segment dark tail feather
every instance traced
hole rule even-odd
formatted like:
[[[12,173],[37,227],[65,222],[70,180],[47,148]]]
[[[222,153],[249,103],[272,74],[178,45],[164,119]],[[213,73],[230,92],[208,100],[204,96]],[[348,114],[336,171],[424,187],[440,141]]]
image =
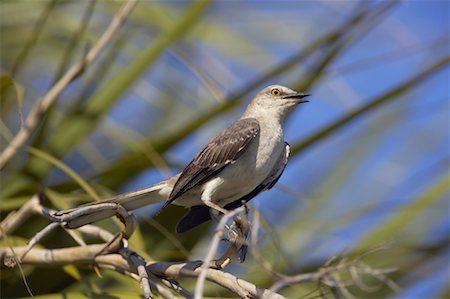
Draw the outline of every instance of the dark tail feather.
[[[195,206],[191,207],[189,211],[178,223],[176,229],[177,233],[183,233],[201,224],[210,220],[211,218],[209,211],[210,207],[203,205],[198,205],[200,206]]]
[[[210,209],[207,205],[199,205],[198,206],[194,206],[190,208],[189,212],[178,222],[176,229],[177,233],[183,233],[207,221],[211,220]],[[247,202],[260,192],[262,192],[258,189],[255,189],[253,192],[245,196],[240,199],[228,204],[224,208],[227,210],[232,210],[237,208],[243,205],[243,203]]]

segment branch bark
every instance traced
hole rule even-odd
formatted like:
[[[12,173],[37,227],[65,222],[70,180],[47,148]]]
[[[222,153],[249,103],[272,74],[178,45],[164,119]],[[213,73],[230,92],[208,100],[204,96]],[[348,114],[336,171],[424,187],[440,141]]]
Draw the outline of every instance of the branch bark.
[[[0,240],[4,238],[4,236],[12,233],[18,228],[31,216],[36,212],[36,208],[41,206],[39,198],[39,194],[36,194],[17,211],[11,212],[0,224]]]
[[[192,262],[147,262],[145,266],[147,271],[157,277],[162,277],[166,279],[174,279],[182,277],[191,278],[198,278],[201,272],[206,270],[206,280],[214,283],[229,290],[242,298],[264,298],[285,299],[285,297],[269,290],[257,286],[245,280],[239,278],[229,273],[214,269],[210,269],[202,270],[199,266],[203,263],[200,261],[194,261]],[[122,255],[114,253],[115,254],[98,255],[104,248],[104,244],[94,244],[96,245],[81,246],[58,249],[32,249],[27,253],[21,263],[26,264],[40,266],[60,266],[68,264],[73,264],[96,265],[102,268],[109,269],[113,269],[118,272],[123,273],[127,272],[135,275],[139,275],[136,268],[132,267],[129,262]],[[0,248],[0,262],[9,266],[14,266],[13,251],[17,256],[21,256],[27,249],[26,247],[16,247],[12,248]]]

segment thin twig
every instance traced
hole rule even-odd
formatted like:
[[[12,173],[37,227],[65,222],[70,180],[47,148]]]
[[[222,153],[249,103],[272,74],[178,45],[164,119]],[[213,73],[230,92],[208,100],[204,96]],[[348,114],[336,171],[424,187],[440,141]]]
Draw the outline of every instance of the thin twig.
[[[82,238],[76,231],[68,229],[65,229],[65,230],[72,238],[77,244],[81,246],[85,246],[86,244],[86,243]]]
[[[253,217],[250,242],[251,244],[250,249],[251,247],[251,252],[254,257],[268,274],[269,272],[273,278],[280,278],[283,276],[274,270],[272,265],[263,255],[260,250],[258,246],[258,240],[259,242],[258,236],[260,228],[260,223],[261,213],[257,208],[253,208]]]
[[[140,279],[139,275],[121,268],[116,267],[111,265],[104,264],[100,267],[102,268],[112,270],[117,272],[123,275],[130,277],[138,282],[140,281]],[[150,283],[158,292],[162,297],[169,299],[176,299],[168,289],[159,284],[152,281],[150,281]]]
[[[47,93],[43,98],[39,100],[29,113],[24,125],[15,136],[11,143],[6,147],[0,155],[0,169],[3,169],[9,160],[16,154],[18,149],[25,144],[25,143],[41,121],[45,113],[57,98],[75,78],[89,66],[99,55],[112,39],[117,31],[124,22],[126,18],[137,3],[137,0],[128,0],[116,14],[106,30],[91,50],[86,55],[82,61],[72,66],[66,73]]]
[[[220,242],[224,233],[225,227],[228,220],[239,213],[243,212],[245,210],[245,206],[236,209],[224,215],[221,219],[216,229],[216,232],[212,239],[211,244],[203,262],[202,266],[200,268],[200,274],[197,281],[195,289],[194,298],[197,299],[201,299],[203,296],[204,283],[207,275],[207,270],[213,258],[217,251]]]
[[[53,222],[49,224],[43,229],[37,233],[35,235],[28,243],[27,248],[24,252],[19,259],[20,260],[22,260],[25,256],[33,247],[35,245],[44,237],[54,230],[55,229],[60,226],[60,224],[55,222]]]
[[[382,286],[370,286],[363,282],[362,276],[366,275],[376,279],[396,292],[400,289],[386,274],[393,272],[397,268],[376,269],[365,263],[362,259],[366,256],[380,250],[381,247],[379,246],[369,251],[354,258],[332,256],[321,268],[315,272],[305,273],[289,276],[285,275],[269,289],[276,292],[287,286],[299,283],[317,281],[319,284],[319,290],[323,290],[323,286],[327,286],[330,290],[335,298],[355,298],[348,289],[349,286],[355,286],[366,292],[374,292]],[[349,275],[350,279],[345,280],[340,277]]]
[[[127,252],[126,257],[129,262],[135,267],[137,272],[139,276],[139,281],[144,293],[144,297],[147,299],[154,298],[154,297],[151,291],[150,285],[150,281],[149,276],[147,272],[146,265],[146,261],[142,259],[136,254],[133,252],[129,250],[122,250],[122,252]]]
[[[182,296],[188,299],[192,299],[194,296],[194,295],[179,284],[178,282],[171,279],[165,279],[161,281],[163,282],[162,283]]]
[[[24,223],[32,214],[36,212],[36,208],[40,205],[39,194],[35,194],[32,198],[21,207],[18,211],[14,211],[9,214],[0,224],[1,229],[0,234],[0,240],[4,238],[4,236],[12,233]]]
[[[19,270],[21,274],[22,280],[24,284],[27,291],[31,298],[35,298],[28,283],[19,258],[18,258],[17,254],[10,241],[8,238],[7,234],[0,225],[0,232],[5,238],[6,243],[11,253],[11,257],[10,258],[13,262],[13,263],[18,265]],[[3,264],[8,265],[5,259]],[[0,257],[2,256],[0,252]],[[0,251],[1,253],[1,248]]]
[[[111,241],[114,237],[114,234],[104,229],[94,225],[89,224],[78,228],[77,231],[78,229],[81,233],[97,238],[99,238],[107,242]]]

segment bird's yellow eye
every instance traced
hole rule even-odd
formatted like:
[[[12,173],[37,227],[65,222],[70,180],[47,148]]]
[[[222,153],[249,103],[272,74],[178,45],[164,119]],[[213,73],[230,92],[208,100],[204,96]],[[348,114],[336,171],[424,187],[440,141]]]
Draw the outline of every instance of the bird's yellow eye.
[[[281,92],[279,89],[275,88],[274,87],[271,91],[271,94],[274,96],[278,96],[282,93]]]

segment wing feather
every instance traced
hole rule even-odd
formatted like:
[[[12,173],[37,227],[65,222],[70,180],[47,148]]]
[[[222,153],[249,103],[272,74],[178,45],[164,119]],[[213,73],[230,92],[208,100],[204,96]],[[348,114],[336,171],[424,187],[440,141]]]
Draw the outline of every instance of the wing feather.
[[[252,199],[260,193],[266,190],[270,189],[277,183],[281,176],[288,162],[290,151],[290,146],[286,141],[285,145],[285,149],[284,153],[279,162],[280,163],[275,169],[264,181],[248,194],[235,201],[228,204],[224,207],[227,210],[232,210],[241,206]],[[203,205],[199,206],[195,206],[191,207],[189,211],[179,222],[176,229],[178,233],[182,233],[187,231],[211,219],[210,210],[208,206]]]
[[[248,118],[237,121],[209,142],[205,147],[189,164],[183,171],[176,182],[167,202],[164,207],[168,205],[181,195],[193,188],[202,184],[222,171],[227,166],[235,162],[241,156],[252,141],[259,135],[260,129],[258,121],[253,118]]]

